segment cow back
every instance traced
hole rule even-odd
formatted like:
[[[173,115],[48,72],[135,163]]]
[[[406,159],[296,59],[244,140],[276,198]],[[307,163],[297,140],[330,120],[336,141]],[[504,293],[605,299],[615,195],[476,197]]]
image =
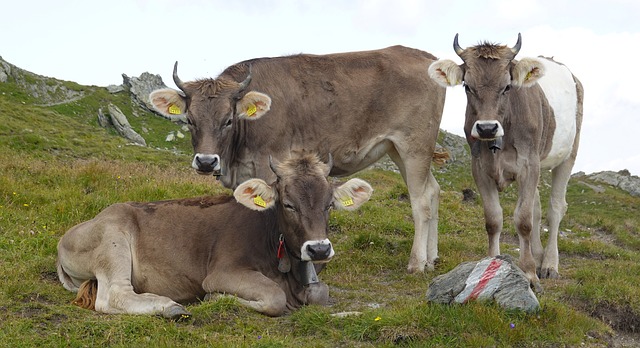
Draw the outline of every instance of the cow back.
[[[213,267],[252,267],[256,264],[266,264],[267,239],[278,239],[273,234],[275,223],[275,217],[271,211],[258,212],[247,209],[235,201],[231,195],[220,197],[203,197],[147,203],[127,203],[130,214],[137,227],[131,235],[133,266],[132,283],[137,292],[148,292],[169,297],[179,302],[192,301],[205,295],[202,282]]]
[[[430,143],[428,139],[435,138],[431,133],[437,134],[444,101],[445,90],[430,79],[425,68],[436,58],[429,53],[400,46],[395,46],[380,50],[323,55],[296,55],[283,57],[255,59],[237,64],[226,69],[217,79],[230,79],[241,82],[251,71],[252,80],[247,90],[255,90],[269,95],[272,99],[271,111],[263,119],[243,122],[242,129],[243,133],[230,153],[242,153],[241,157],[262,161],[268,154],[283,157],[292,149],[313,149],[324,156],[331,152],[335,160],[332,175],[343,175],[350,174],[367,166],[377,159],[363,160],[359,155],[369,150],[368,146],[385,138],[397,141],[411,137]],[[381,147],[378,158],[385,153]]]

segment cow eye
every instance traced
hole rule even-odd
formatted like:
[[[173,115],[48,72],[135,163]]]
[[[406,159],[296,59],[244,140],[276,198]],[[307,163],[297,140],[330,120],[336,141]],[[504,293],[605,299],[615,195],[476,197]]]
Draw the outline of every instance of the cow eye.
[[[284,203],[284,208],[293,212],[296,212],[297,210],[294,206],[288,203]]]
[[[507,94],[511,89],[511,85],[509,85],[511,84],[507,85],[504,89],[502,93],[505,94]]]
[[[473,92],[471,88],[470,88],[468,84],[464,83],[463,85],[466,93],[471,94],[473,94]]]
[[[225,128],[231,126],[232,122],[232,118],[230,118],[225,122],[224,126]]]

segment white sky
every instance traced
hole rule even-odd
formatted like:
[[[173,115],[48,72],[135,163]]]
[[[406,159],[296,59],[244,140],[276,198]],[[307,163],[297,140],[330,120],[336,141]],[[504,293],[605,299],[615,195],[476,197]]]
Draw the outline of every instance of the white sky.
[[[634,67],[640,53],[640,1],[636,0],[473,0],[342,0],[130,0],[93,1],[89,0],[0,0],[0,56],[14,65],[38,74],[88,85],[104,86],[122,83],[122,72],[133,77],[145,72],[161,75],[168,86],[174,87],[171,75],[174,61],[180,61],[179,73],[182,80],[216,76],[228,65],[251,58],[302,53],[319,54],[374,49],[399,44],[425,50],[439,57],[461,62],[452,49],[453,36],[459,32],[460,46],[467,47],[485,41],[514,45],[518,34],[522,33],[523,45],[518,57],[544,55],[565,63],[583,83],[585,90],[584,120],[579,155],[574,171],[592,172],[627,169],[640,176],[640,135],[636,127],[640,127],[640,69]],[[461,136],[466,102],[461,87],[449,88],[441,128]]]

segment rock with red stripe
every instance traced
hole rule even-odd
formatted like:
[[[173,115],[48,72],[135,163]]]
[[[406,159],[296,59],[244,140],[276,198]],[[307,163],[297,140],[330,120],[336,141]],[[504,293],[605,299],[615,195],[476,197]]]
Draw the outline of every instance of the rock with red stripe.
[[[448,273],[434,278],[429,286],[426,296],[428,301],[439,303],[464,303],[475,300],[488,301],[494,301],[504,308],[511,309],[517,309],[532,312],[539,310],[540,306],[536,296],[529,286],[529,280],[521,269],[516,266],[512,257],[508,255],[500,255],[496,257],[489,257],[476,262],[467,262],[461,264]]]

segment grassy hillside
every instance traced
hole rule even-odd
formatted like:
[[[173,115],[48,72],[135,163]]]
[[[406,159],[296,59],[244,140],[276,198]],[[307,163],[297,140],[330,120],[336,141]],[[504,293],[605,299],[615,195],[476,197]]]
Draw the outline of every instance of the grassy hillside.
[[[640,199],[610,187],[600,194],[573,179],[568,192],[569,211],[561,227],[561,280],[542,280],[546,292],[538,296],[543,309],[535,315],[507,311],[490,304],[473,303],[462,306],[429,305],[424,298],[429,280],[463,262],[485,257],[487,245],[480,201],[463,203],[461,190],[474,187],[467,164],[451,164],[434,170],[441,187],[440,228],[440,263],[433,274],[410,275],[405,272],[413,236],[413,226],[406,188],[398,174],[380,170],[367,170],[356,175],[370,182],[375,190],[372,200],[356,213],[332,212],[330,223],[337,256],[319,277],[329,285],[332,303],[329,307],[309,306],[283,318],[269,318],[238,305],[231,297],[188,306],[195,318],[179,324],[156,317],[99,314],[70,305],[74,295],[61,287],[55,272],[56,242],[72,226],[90,218],[112,203],[124,201],[148,201],[228,192],[210,177],[200,177],[189,168],[190,152],[189,137],[167,146],[163,137],[178,126],[135,108],[127,94],[109,94],[104,88],[68,85],[83,92],[82,99],[46,107],[11,80],[0,84],[0,290],[0,346],[164,346],[337,347],[431,346],[440,347],[532,346],[621,346],[636,338],[640,323]],[[150,147],[130,146],[121,138],[97,125],[97,109],[112,102],[128,115],[133,128],[144,136]],[[507,199],[502,251],[517,256],[517,238],[511,220],[516,193],[513,187],[502,195]],[[548,199],[549,179],[546,175],[541,185],[544,205]],[[359,311],[363,314],[342,318],[331,315],[343,311]],[[142,126],[150,132],[141,133]]]

